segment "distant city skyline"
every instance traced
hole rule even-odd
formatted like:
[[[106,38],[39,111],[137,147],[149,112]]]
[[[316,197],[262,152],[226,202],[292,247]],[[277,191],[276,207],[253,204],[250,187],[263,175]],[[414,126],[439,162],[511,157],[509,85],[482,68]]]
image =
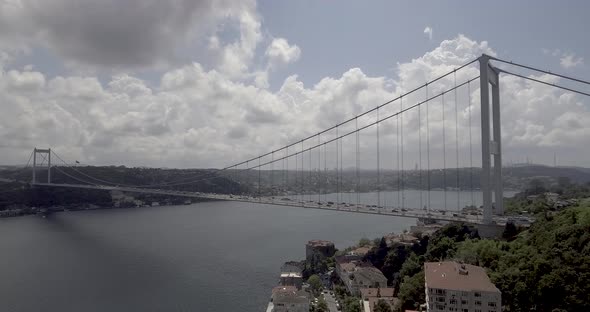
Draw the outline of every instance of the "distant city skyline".
[[[24,164],[33,147],[50,147],[71,162],[106,165],[195,168],[221,167],[270,151],[331,126],[393,98],[484,53],[589,80],[590,43],[585,39],[589,23],[586,17],[590,4],[583,1],[560,3],[545,1],[523,1],[510,4],[510,11],[501,3],[457,3],[446,1],[419,3],[374,2],[369,5],[352,1],[330,2],[302,1],[291,2],[255,1],[228,2],[211,0],[162,2],[149,0],[111,1],[69,1],[0,0],[0,165]],[[548,165],[589,167],[590,99],[504,75],[501,89],[504,165],[526,161]],[[457,121],[459,144],[455,145],[454,107],[448,106],[451,130],[447,135],[448,167],[455,167],[457,148],[460,168],[469,165],[468,133],[471,128],[474,165],[481,163],[479,136],[479,82],[471,85],[472,116],[469,120],[469,99],[466,87],[457,91],[459,112]],[[413,169],[419,157],[416,112],[404,116],[406,168]],[[381,125],[381,161],[385,169],[395,168],[396,120]],[[375,164],[374,128],[363,133],[362,166],[370,170]],[[431,105],[432,155],[440,155],[440,105]],[[516,70],[543,80],[585,90],[589,88],[535,73]],[[452,77],[432,86],[433,94],[454,86]],[[478,73],[475,67],[457,73],[458,82],[472,77]],[[443,166],[439,156],[431,156],[432,168]],[[406,106],[425,97],[424,93],[407,99]],[[393,113],[400,105],[393,102],[382,114]],[[349,141],[343,151],[347,155],[355,154]],[[353,159],[348,156],[343,165],[350,166]],[[373,114],[361,122],[376,119]]]

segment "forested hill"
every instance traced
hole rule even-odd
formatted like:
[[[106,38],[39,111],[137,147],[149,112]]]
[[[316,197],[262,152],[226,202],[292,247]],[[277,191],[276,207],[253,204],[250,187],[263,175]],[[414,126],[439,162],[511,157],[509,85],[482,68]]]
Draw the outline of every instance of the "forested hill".
[[[141,186],[154,185],[158,189],[169,189],[198,192],[229,193],[237,193],[246,188],[226,177],[218,174],[217,170],[203,169],[173,169],[113,167],[83,166],[74,168],[58,167],[52,168],[52,183],[63,183],[113,185],[137,185]],[[8,168],[0,171],[0,203],[0,210],[16,207],[74,206],[84,204],[91,204],[101,206],[113,206],[110,191],[77,189],[36,187],[32,188],[29,184],[32,174],[31,169]],[[170,198],[170,196],[141,195],[136,193],[137,199],[159,201]],[[40,169],[37,173],[38,181],[45,182],[47,177],[46,169]],[[71,176],[75,177],[81,181],[74,180]]]

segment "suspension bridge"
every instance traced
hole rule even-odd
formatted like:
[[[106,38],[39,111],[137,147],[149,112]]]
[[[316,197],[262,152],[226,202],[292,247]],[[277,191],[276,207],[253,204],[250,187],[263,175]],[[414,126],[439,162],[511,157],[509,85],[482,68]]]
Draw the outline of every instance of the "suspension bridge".
[[[50,149],[35,149],[32,153],[32,185],[42,187],[92,189],[248,202],[295,207],[438,220],[501,225],[505,223],[503,198],[501,110],[500,88],[502,75],[509,75],[578,95],[586,96],[590,94],[573,87],[555,84],[514,70],[529,71],[550,76],[581,85],[590,85],[587,81],[508,61],[484,54],[416,87],[403,92],[394,98],[330,127],[258,156],[212,171],[201,173],[171,181],[141,185],[131,185],[94,177],[66,161]],[[217,192],[204,192],[190,185],[220,177],[248,186],[247,190],[233,187]],[[57,171],[69,179],[68,183],[56,183],[52,181],[52,171]],[[465,213],[460,210],[466,206],[476,209],[481,208],[481,213]],[[52,164],[52,156],[62,163],[56,166]],[[39,177],[39,170],[46,172],[46,177]],[[364,196],[368,192],[372,192],[372,197]],[[414,195],[409,201],[409,193]]]

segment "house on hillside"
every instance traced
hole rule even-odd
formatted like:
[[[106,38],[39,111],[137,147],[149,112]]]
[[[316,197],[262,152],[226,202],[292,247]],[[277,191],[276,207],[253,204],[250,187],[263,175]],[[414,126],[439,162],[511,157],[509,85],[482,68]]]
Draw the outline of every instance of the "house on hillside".
[[[452,261],[446,261],[444,262],[428,262],[424,264],[425,274],[425,281],[426,303],[428,312],[442,312],[453,311],[462,312],[466,311],[483,312],[501,312],[501,293],[498,289],[490,280],[483,267],[459,263]]]

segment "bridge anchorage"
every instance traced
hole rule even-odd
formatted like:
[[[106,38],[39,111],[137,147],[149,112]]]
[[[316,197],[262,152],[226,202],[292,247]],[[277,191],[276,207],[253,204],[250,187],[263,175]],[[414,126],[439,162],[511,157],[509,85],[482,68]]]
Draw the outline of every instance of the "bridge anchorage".
[[[584,96],[590,94],[508,71],[511,66],[533,71],[588,85],[586,81],[507,61],[485,54],[408,91],[396,91],[396,97],[328,128],[317,132],[269,152],[214,171],[203,172],[169,181],[154,184],[132,185],[97,178],[66,162],[51,149],[34,149],[32,185],[40,186],[95,189],[217,199],[349,212],[407,217],[428,220],[458,221],[492,226],[505,224],[503,197],[501,116],[500,90],[501,74],[510,75]],[[198,188],[199,183],[221,177],[233,183],[225,189],[214,192],[204,192]],[[37,180],[37,154],[47,161],[47,184]],[[478,78],[480,98],[480,125],[472,116],[475,88]],[[455,209],[448,209],[449,197],[456,196]],[[60,175],[60,183],[54,183],[51,177],[51,170]],[[60,166],[52,166],[51,154],[61,162]],[[481,153],[481,163],[477,164],[473,152]],[[461,211],[462,206],[467,206],[469,212]],[[477,131],[482,135],[477,143]],[[454,162],[454,168],[449,166],[449,160]],[[374,138],[375,144],[365,142]],[[454,148],[454,153],[447,153]]]

